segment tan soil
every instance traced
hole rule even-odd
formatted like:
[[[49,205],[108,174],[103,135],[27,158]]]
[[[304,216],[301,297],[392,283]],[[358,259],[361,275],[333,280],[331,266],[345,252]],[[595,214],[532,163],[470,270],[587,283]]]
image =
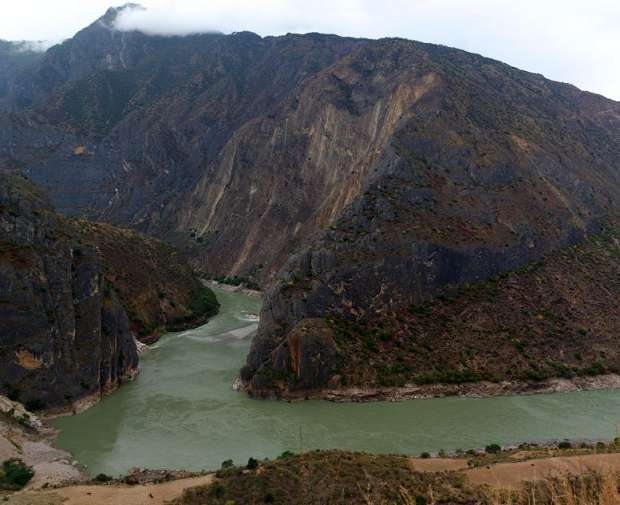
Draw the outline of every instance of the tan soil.
[[[487,467],[482,467],[466,470],[464,473],[471,484],[487,484],[495,487],[508,488],[517,488],[522,482],[539,480],[549,477],[559,477],[569,475],[576,475],[594,471],[602,473],[620,473],[620,454],[596,454],[576,456],[557,457],[510,463],[500,463]]]
[[[43,425],[38,417],[24,409],[23,405],[0,396],[0,462],[13,458],[20,458],[36,472],[27,488],[36,489],[46,485],[51,486],[78,482],[86,479],[86,475],[73,463],[71,453],[52,447],[52,441],[56,433],[53,429]],[[17,421],[25,416],[28,420],[29,426],[28,430]]]
[[[443,458],[410,458],[410,466],[413,471],[424,472],[458,471],[468,468],[467,459]]]
[[[594,471],[602,473],[620,473],[620,453],[557,457],[517,462],[499,463],[486,467],[467,469],[467,459],[441,458],[410,458],[411,469],[415,471],[428,472],[456,471],[464,474],[469,483],[476,485],[486,484],[498,488],[518,488],[523,482],[540,480],[546,478],[581,474]],[[152,484],[132,486],[110,485],[78,485],[46,491],[24,491],[11,496],[5,505],[161,505],[180,496],[184,489],[211,483],[214,478],[214,474],[178,480],[160,484]]]
[[[213,474],[199,477],[178,480],[165,483],[134,486],[101,485],[95,486],[80,485],[57,489],[47,492],[40,491],[36,492],[23,492],[12,495],[6,505],[154,505],[163,505],[168,501],[180,497],[184,489],[191,487],[209,484],[213,479]]]

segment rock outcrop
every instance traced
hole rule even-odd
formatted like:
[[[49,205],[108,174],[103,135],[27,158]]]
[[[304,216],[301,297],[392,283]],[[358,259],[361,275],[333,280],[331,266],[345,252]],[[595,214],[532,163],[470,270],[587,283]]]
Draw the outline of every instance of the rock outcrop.
[[[141,329],[145,323],[155,330],[166,315],[165,306],[178,299],[183,322],[201,320],[217,309],[216,301],[208,307],[201,302],[195,313],[183,304],[192,306],[194,294],[213,295],[191,275],[189,268],[164,245],[112,227],[68,220],[56,214],[41,191],[20,175],[0,171],[0,391],[13,399],[18,399],[31,409],[78,407],[94,401],[134,376],[138,369],[138,358],[131,327]],[[167,290],[167,280],[173,288],[153,295],[149,292],[155,284]],[[150,304],[154,298],[161,313],[151,314]],[[142,285],[140,276],[150,274],[156,277]],[[165,262],[169,263],[159,273],[153,273]],[[148,305],[141,313],[133,308]]]
[[[459,343],[461,329],[428,327],[409,309],[547,259],[552,263],[566,248],[605,236],[606,224],[617,226],[620,209],[620,104],[474,54],[450,48],[399,39],[366,40],[314,34],[262,38],[250,33],[157,37],[114,29],[115,10],[45,54],[40,62],[13,76],[0,116],[0,163],[25,173],[44,186],[61,212],[128,226],[176,244],[191,256],[193,265],[208,276],[235,275],[270,285],[258,334],[241,377],[254,394],[276,395],[332,388],[442,379],[441,372],[456,380],[570,373],[601,370],[593,356],[577,349],[587,340],[568,346],[558,337],[544,334],[559,349],[557,355],[540,346],[512,374],[500,362],[518,358],[515,344],[501,352],[486,345],[500,334],[523,342],[528,331],[514,321],[486,336],[470,327],[466,343]],[[602,278],[592,317],[602,318],[615,277]],[[574,314],[566,317],[568,326],[595,326],[593,320]],[[602,276],[615,267],[613,254],[605,268],[587,264],[591,276]],[[541,299],[571,299],[553,284]],[[607,341],[612,324],[586,342]],[[595,285],[581,278],[569,277],[583,290]],[[613,369],[611,343],[601,347]],[[482,307],[469,305],[464,314],[480,314]],[[565,262],[561,275],[578,275]],[[516,302],[508,296],[507,309],[512,314]],[[531,287],[531,277],[514,281]],[[566,356],[581,353],[584,363]]]
[[[617,346],[612,337],[620,328],[614,307],[618,291],[617,232],[603,231],[605,221],[617,226],[620,204],[620,104],[477,56],[450,49],[383,41],[374,50],[376,66],[360,73],[360,61],[351,62],[351,75],[377,76],[386,63],[398,59],[400,68],[415,68],[422,80],[408,79],[406,84],[425,91],[407,109],[358,196],[332,223],[320,240],[303,252],[293,256],[266,297],[260,328],[242,375],[249,391],[257,395],[303,396],[314,391],[347,386],[402,385],[413,382],[497,380],[577,374],[618,369]],[[544,257],[550,270],[556,265],[567,286],[541,274],[540,299],[517,300],[510,294],[487,305],[467,300],[488,280],[531,266]],[[433,318],[436,296],[465,292],[437,319]],[[560,261],[564,250],[589,238],[599,245],[584,245],[584,259]],[[299,327],[303,327],[311,350],[299,364]],[[558,325],[541,331],[533,318],[540,313]],[[516,277],[514,282],[532,289],[537,285],[531,277]],[[578,303],[593,305],[591,313],[573,310]],[[520,318],[508,317],[521,309],[532,315]],[[430,303],[422,314],[416,313],[416,306]]]

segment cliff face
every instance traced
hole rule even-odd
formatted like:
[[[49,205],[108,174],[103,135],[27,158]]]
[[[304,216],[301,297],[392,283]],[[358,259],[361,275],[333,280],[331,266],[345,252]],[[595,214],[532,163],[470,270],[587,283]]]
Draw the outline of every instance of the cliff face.
[[[480,321],[479,332],[452,324],[431,328],[432,319],[421,320],[411,309],[443,292],[450,293],[526,266],[601,232],[601,223],[618,218],[620,181],[620,104],[575,90],[476,56],[444,48],[419,48],[406,42],[385,42],[372,53],[381,63],[399,57],[399,68],[414,66],[424,77],[424,93],[407,109],[362,191],[315,244],[290,260],[266,298],[258,334],[242,375],[250,391],[257,395],[302,394],[332,386],[424,382],[428,377],[478,380],[553,376],[559,369],[578,374],[598,360],[583,349],[596,340],[612,369],[617,369],[616,348],[610,335],[618,331],[617,321],[607,313],[617,295],[617,254],[600,257],[613,274],[589,264],[588,271],[604,289],[591,291],[598,308],[584,321],[577,312],[565,313],[566,305],[577,301],[551,282],[544,294],[559,305],[548,308],[551,317],[563,317],[572,329],[568,334],[549,333],[535,347],[529,360],[523,361],[511,339],[528,342],[531,330],[526,323],[506,320],[499,327]],[[588,282],[566,265],[562,273],[583,293],[589,292]],[[575,328],[597,326],[595,318],[604,318],[611,326],[585,338]],[[484,309],[456,303],[451,316]],[[511,311],[520,309],[511,296],[501,302]],[[501,337],[505,340],[504,353],[491,344]],[[404,65],[404,55],[409,55],[416,64]],[[580,363],[571,353],[580,353],[585,361]],[[499,308],[483,307],[499,313]]]
[[[108,393],[134,376],[138,369],[138,357],[131,329],[148,323],[154,330],[165,315],[165,304],[179,302],[181,313],[192,319],[205,317],[216,309],[217,305],[192,312],[182,304],[189,304],[191,287],[201,288],[192,276],[182,296],[171,295],[190,274],[189,267],[174,257],[162,243],[165,253],[154,253],[155,241],[145,239],[129,255],[122,250],[135,246],[140,239],[132,233],[128,239],[123,231],[104,226],[69,221],[57,215],[41,192],[21,176],[0,171],[0,390],[9,397],[20,400],[33,409],[64,406]],[[110,283],[134,269],[148,275],[153,269],[152,258],[158,254],[163,259],[172,261],[147,285]],[[150,303],[152,283],[167,287],[165,274],[173,272],[179,277],[171,282],[172,287],[156,304],[162,313],[152,315],[146,310],[138,316],[130,309]]]
[[[41,182],[63,213],[123,224],[179,245],[206,275],[247,275],[267,285],[281,270],[267,296],[259,333],[242,375],[249,389],[258,393],[314,390],[344,383],[373,384],[394,373],[378,373],[383,348],[390,337],[373,328],[376,320],[401,336],[414,331],[405,313],[428,299],[517,270],[599,234],[606,223],[615,223],[619,211],[620,103],[460,50],[398,39],[364,40],[314,34],[262,38],[250,33],[214,34],[164,38],[114,31],[115,9],[46,55],[39,64],[13,78],[15,93],[5,100],[12,112],[0,114],[0,162]],[[497,356],[483,350],[473,362],[465,355],[445,365],[466,373],[500,376]],[[398,382],[435,373],[440,366],[414,360]],[[365,360],[370,363],[357,378],[350,367]],[[350,336],[350,342],[339,341],[338,328]],[[358,347],[363,344],[369,352],[362,360]]]
[[[315,225],[301,226],[310,218],[323,223],[328,217],[312,217],[324,198],[339,200],[332,187],[334,175],[325,167],[321,183],[312,174],[317,162],[309,164],[302,179],[297,180],[291,164],[304,155],[306,141],[296,129],[324,122],[324,117],[298,118],[290,131],[284,126],[300,86],[364,41],[319,35],[260,38],[252,33],[198,35],[185,37],[149,37],[137,32],[123,33],[110,29],[115,13],[111,12],[61,45],[51,48],[36,69],[18,75],[14,88],[21,91],[10,98],[10,113],[0,114],[0,162],[9,168],[19,169],[45,188],[59,211],[75,217],[84,217],[132,227],[185,248],[194,259],[193,264],[210,275],[256,273],[259,280],[267,277],[284,262],[292,246],[287,242],[315,231]],[[317,137],[312,152],[329,151],[327,144]],[[299,184],[317,183],[315,191],[307,196]],[[263,146],[262,140],[272,137],[276,145]],[[320,100],[320,90],[314,90],[315,99]],[[295,158],[287,158],[288,153],[296,150]],[[288,141],[301,145],[295,150]],[[235,196],[239,185],[244,190]],[[274,228],[284,232],[273,235]],[[260,163],[251,161],[260,155]]]

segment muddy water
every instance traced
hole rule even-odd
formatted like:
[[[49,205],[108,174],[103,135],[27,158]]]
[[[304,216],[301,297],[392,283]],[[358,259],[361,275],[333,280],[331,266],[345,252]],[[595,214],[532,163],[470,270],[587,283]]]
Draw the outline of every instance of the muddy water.
[[[56,445],[69,451],[94,474],[102,472],[117,475],[135,466],[152,468],[215,469],[227,458],[243,464],[250,457],[274,457],[286,450],[328,448],[418,454],[423,451],[478,447],[494,442],[500,444],[539,439],[574,438],[613,438],[620,419],[620,391],[604,391],[482,399],[450,398],[389,403],[341,404],[319,401],[288,403],[252,400],[230,388],[244,360],[257,325],[256,319],[260,306],[259,298],[215,290],[221,305],[221,313],[202,328],[166,336],[141,357],[142,371],[138,378],[83,414],[54,420],[61,432]]]

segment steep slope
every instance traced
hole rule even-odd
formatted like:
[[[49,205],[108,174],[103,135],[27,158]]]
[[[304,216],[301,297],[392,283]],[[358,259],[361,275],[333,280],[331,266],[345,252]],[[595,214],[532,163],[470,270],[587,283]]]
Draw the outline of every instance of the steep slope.
[[[588,354],[589,363],[578,363],[562,351],[572,334],[543,334],[548,343],[539,347],[530,363],[523,363],[511,339],[524,339],[528,326],[508,323],[501,333],[496,326],[462,339],[459,325],[431,331],[408,316],[409,308],[434,297],[439,292],[482,282],[494,276],[519,269],[544,256],[599,232],[603,221],[617,217],[620,205],[620,104],[460,51],[429,46],[422,52],[417,44],[384,40],[371,50],[362,61],[399,61],[400,68],[413,66],[424,75],[433,75],[434,86],[407,111],[385,151],[374,178],[317,243],[291,260],[267,297],[259,331],[242,376],[251,392],[261,395],[293,395],[345,385],[373,386],[387,381],[401,383],[450,376],[502,380],[539,372],[546,377],[561,367],[589,368],[597,358]],[[587,328],[603,317],[610,326],[588,339],[580,338],[566,350],[575,352],[595,340],[608,355],[610,368],[616,369],[614,335],[619,322],[605,311],[614,307],[618,280],[605,269],[617,273],[616,255],[601,270],[590,264],[591,276],[606,289],[596,292],[598,309],[584,321],[577,312],[566,316],[573,331],[581,322]],[[589,284],[566,265],[565,273],[578,289],[587,293]],[[500,337],[509,344],[504,352],[488,344]],[[410,351],[420,338],[432,352]],[[561,298],[567,295],[552,286],[545,296]],[[520,309],[510,299],[507,311]],[[555,344],[560,354],[546,352]],[[454,306],[455,316],[466,307]],[[506,369],[507,363],[517,363],[511,371]]]
[[[183,322],[200,321],[216,310],[217,304],[208,289],[202,288],[189,269],[167,246],[109,226],[69,221],[55,214],[44,195],[22,176],[0,170],[0,391],[34,409],[79,405],[96,399],[134,376],[138,368],[138,358],[132,329],[162,329],[168,314],[176,314]],[[203,300],[192,298],[197,294],[203,295]],[[153,304],[161,313],[152,313]],[[179,308],[167,308],[177,302]]]
[[[68,222],[73,236],[78,238],[82,244],[97,248],[101,256],[107,292],[115,292],[129,316],[131,330],[140,341],[148,343],[155,341],[162,333],[181,330],[201,325],[217,312],[218,302],[210,289],[202,285],[184,258],[171,246],[133,231],[119,228],[106,224],[82,220]]]
[[[616,226],[619,212],[620,107],[618,103],[474,54],[439,46],[397,39],[367,40],[312,34],[262,38],[250,33],[157,37],[113,29],[118,10],[111,9],[105,16],[47,54],[37,67],[15,80],[24,83],[10,113],[0,114],[0,163],[27,173],[46,188],[63,213],[126,225],[181,246],[205,275],[247,275],[267,286],[285,264],[266,300],[260,331],[242,375],[249,389],[258,394],[293,394],[340,385],[340,379],[361,385],[418,380],[444,369],[482,377],[512,378],[488,348],[475,362],[457,361],[460,343],[444,364],[412,360],[406,373],[379,373],[378,367],[390,365],[394,349],[371,342],[358,376],[350,368],[360,364],[359,346],[378,319],[399,334],[410,332],[412,322],[395,323],[410,309],[446,290],[457,290],[524,267],[601,233],[606,222]],[[555,355],[546,370],[560,365],[585,370],[590,367]],[[352,338],[346,343],[333,340],[341,325]],[[518,374],[537,371],[520,365]],[[571,324],[591,324],[575,316]],[[360,330],[346,329],[354,322]]]
[[[25,41],[15,42],[6,41],[0,39],[0,110],[7,96],[15,92],[13,88],[16,77],[20,75],[27,69],[37,64],[43,57],[43,52],[33,50],[34,43]]]
[[[51,48],[37,67],[16,78],[19,92],[12,97],[12,113],[0,114],[0,162],[10,168],[21,169],[47,190],[60,212],[129,226],[180,246],[193,258],[193,266],[212,276],[225,274],[250,275],[265,284],[290,256],[319,236],[374,180],[394,170],[403,158],[429,149],[439,140],[451,146],[444,164],[457,164],[466,174],[459,183],[485,185],[489,178],[513,177],[502,164],[515,164],[534,157],[552,167],[571,157],[576,145],[605,152],[617,144],[617,134],[605,148],[610,129],[617,121],[617,104],[474,55],[433,45],[393,39],[373,41],[315,34],[262,38],[247,32],[225,35],[215,33],[182,37],[157,37],[113,29],[118,9],[110,9],[103,17],[62,44]],[[587,151],[575,153],[578,159],[607,164],[610,153],[599,160]],[[529,129],[533,129],[538,143],[527,143]]]
[[[245,166],[255,153],[229,158],[238,129],[272,115],[280,106],[294,101],[294,89],[365,41],[318,35],[261,38],[252,33],[198,35],[185,37],[149,37],[137,32],[121,33],[110,28],[117,11],[112,8],[105,16],[64,43],[49,50],[35,73],[24,74],[24,91],[13,99],[20,111],[0,116],[0,161],[7,167],[22,170],[48,191],[57,208],[65,214],[93,218],[132,227],[190,249],[195,265],[210,274],[247,273],[263,262],[268,275],[282,264],[287,255],[273,258],[286,242],[269,244],[265,239],[273,227],[285,226],[288,234],[318,206],[325,192],[317,192],[295,222],[283,223],[289,199],[279,191],[272,205],[268,204],[270,196],[261,186],[253,204],[242,212],[254,215],[267,205],[271,210],[257,225],[253,236],[257,243],[249,241],[247,258],[239,259],[236,254],[247,225],[240,219],[227,220],[240,206],[227,189],[231,162]],[[250,176],[254,179],[272,169],[254,165]],[[279,180],[295,176],[287,165],[286,172]],[[300,199],[298,184],[291,184]],[[289,146],[278,146],[279,155]]]

